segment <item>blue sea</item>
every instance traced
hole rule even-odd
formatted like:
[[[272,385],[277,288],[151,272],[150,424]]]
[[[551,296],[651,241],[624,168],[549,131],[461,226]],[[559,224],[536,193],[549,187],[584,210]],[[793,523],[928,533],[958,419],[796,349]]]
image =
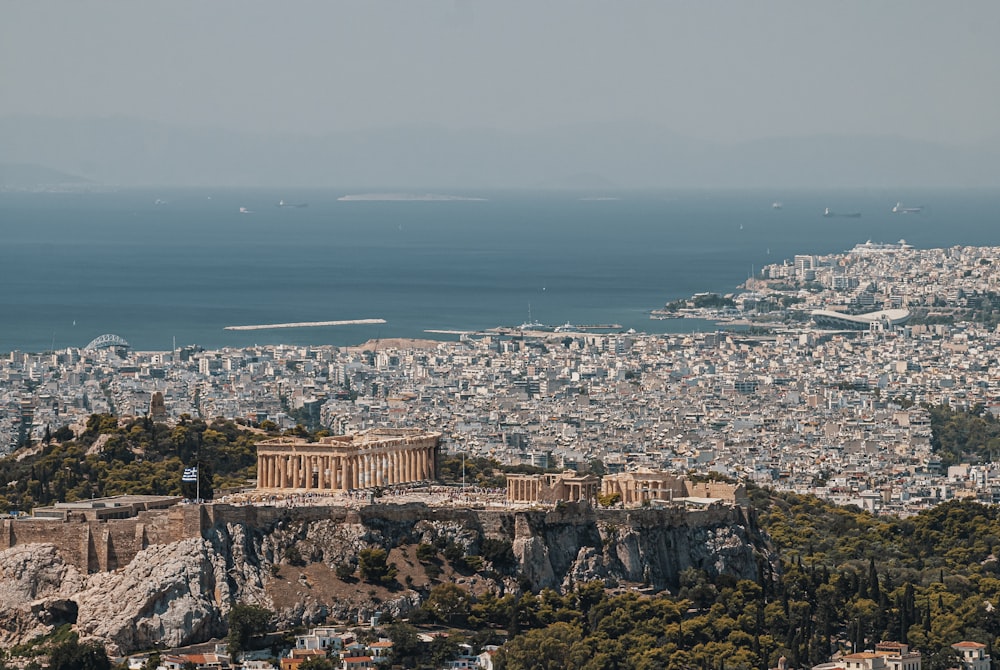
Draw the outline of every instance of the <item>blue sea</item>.
[[[353,345],[372,338],[431,337],[426,330],[476,330],[534,320],[552,325],[614,323],[643,332],[680,332],[714,327],[705,321],[649,320],[649,312],[669,301],[703,291],[730,292],[760,267],[803,253],[838,253],[864,241],[893,242],[903,238],[916,247],[1000,244],[1000,192],[798,192],[570,193],[477,192],[460,194],[485,200],[419,201],[339,201],[342,192],[129,190],[99,193],[0,193],[0,350],[42,351],[83,346],[102,333],[116,333],[140,351],[195,344],[210,348],[270,343]],[[378,318],[385,324],[227,332],[225,326]],[[897,201],[925,208],[918,214],[891,214]],[[823,218],[825,206],[836,212],[862,212],[862,218]],[[308,207],[277,207],[280,199]]]

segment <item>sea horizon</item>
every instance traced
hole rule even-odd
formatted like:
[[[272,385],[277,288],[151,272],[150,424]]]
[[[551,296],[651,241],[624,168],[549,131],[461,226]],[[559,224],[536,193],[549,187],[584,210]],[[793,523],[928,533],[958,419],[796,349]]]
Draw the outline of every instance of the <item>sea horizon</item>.
[[[905,241],[917,248],[1000,245],[996,223],[1000,190],[708,190],[662,191],[611,189],[536,191],[353,189],[131,189],[54,193],[0,192],[0,226],[5,242],[0,253],[1,352],[34,352],[81,347],[102,334],[115,333],[137,350],[164,351],[191,344],[211,349],[269,344],[353,346],[377,338],[457,339],[431,330],[477,331],[535,321],[549,325],[620,324],[623,330],[652,333],[715,330],[713,323],[696,320],[651,320],[648,314],[668,302],[701,292],[730,293],[763,266],[800,255],[843,252],[860,243]],[[244,331],[225,330],[231,326],[384,319],[384,323]],[[921,211],[901,215],[891,211],[897,201]],[[860,218],[822,216],[827,207],[835,214],[860,213]]]

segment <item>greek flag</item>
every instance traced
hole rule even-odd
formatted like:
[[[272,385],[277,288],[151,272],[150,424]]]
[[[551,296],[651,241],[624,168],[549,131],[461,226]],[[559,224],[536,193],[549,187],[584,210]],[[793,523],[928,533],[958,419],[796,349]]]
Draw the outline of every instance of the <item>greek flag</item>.
[[[198,481],[198,466],[192,466],[184,469],[182,476],[182,482],[194,482]]]

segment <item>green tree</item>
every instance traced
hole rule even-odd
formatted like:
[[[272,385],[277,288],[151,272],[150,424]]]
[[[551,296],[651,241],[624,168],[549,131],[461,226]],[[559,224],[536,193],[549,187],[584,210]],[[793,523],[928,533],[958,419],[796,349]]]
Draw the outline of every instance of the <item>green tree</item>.
[[[617,504],[621,501],[621,494],[617,492],[608,494],[600,493],[597,496],[598,504],[604,507],[610,507]]]
[[[500,570],[510,569],[517,566],[517,558],[513,551],[513,546],[511,541],[504,539],[485,538],[482,543],[481,548],[481,555],[497,569]]]
[[[228,616],[228,622],[229,630],[227,638],[228,650],[231,655],[246,650],[252,637],[267,631],[273,613],[265,608],[254,605],[239,603],[232,607]]]
[[[418,560],[422,563],[429,563],[437,558],[437,550],[433,545],[426,543],[420,543],[416,549],[416,555]]]
[[[48,666],[49,670],[110,670],[111,666],[110,661],[103,646],[95,642],[91,642],[80,644],[75,634],[71,638],[52,647]]]
[[[417,630],[413,625],[402,623],[396,623],[387,627],[386,634],[393,643],[390,655],[390,664],[395,665],[400,665],[406,668],[416,668],[423,656],[423,645],[418,636]]]
[[[456,625],[463,623],[467,620],[471,612],[472,598],[468,591],[453,583],[447,582],[436,586],[432,588],[422,606],[438,620],[445,624]]]
[[[359,571],[362,579],[369,583],[387,586],[394,583],[398,572],[396,565],[387,563],[388,553],[383,548],[369,548],[359,551]]]
[[[298,567],[306,565],[307,564],[296,545],[289,545],[283,552],[283,559],[290,565]]]
[[[578,627],[562,622],[556,622],[545,628],[533,630],[516,638],[504,646],[502,655],[506,670],[581,670],[593,655],[591,649],[582,642],[582,632]]]

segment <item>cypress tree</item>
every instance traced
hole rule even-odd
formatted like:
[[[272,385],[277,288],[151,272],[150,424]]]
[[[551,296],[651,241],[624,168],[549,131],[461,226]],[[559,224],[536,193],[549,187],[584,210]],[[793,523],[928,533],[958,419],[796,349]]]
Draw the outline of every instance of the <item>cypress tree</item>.
[[[869,598],[876,602],[881,602],[881,592],[879,584],[879,579],[874,560],[871,557],[869,567],[869,575],[868,579],[869,585]]]

